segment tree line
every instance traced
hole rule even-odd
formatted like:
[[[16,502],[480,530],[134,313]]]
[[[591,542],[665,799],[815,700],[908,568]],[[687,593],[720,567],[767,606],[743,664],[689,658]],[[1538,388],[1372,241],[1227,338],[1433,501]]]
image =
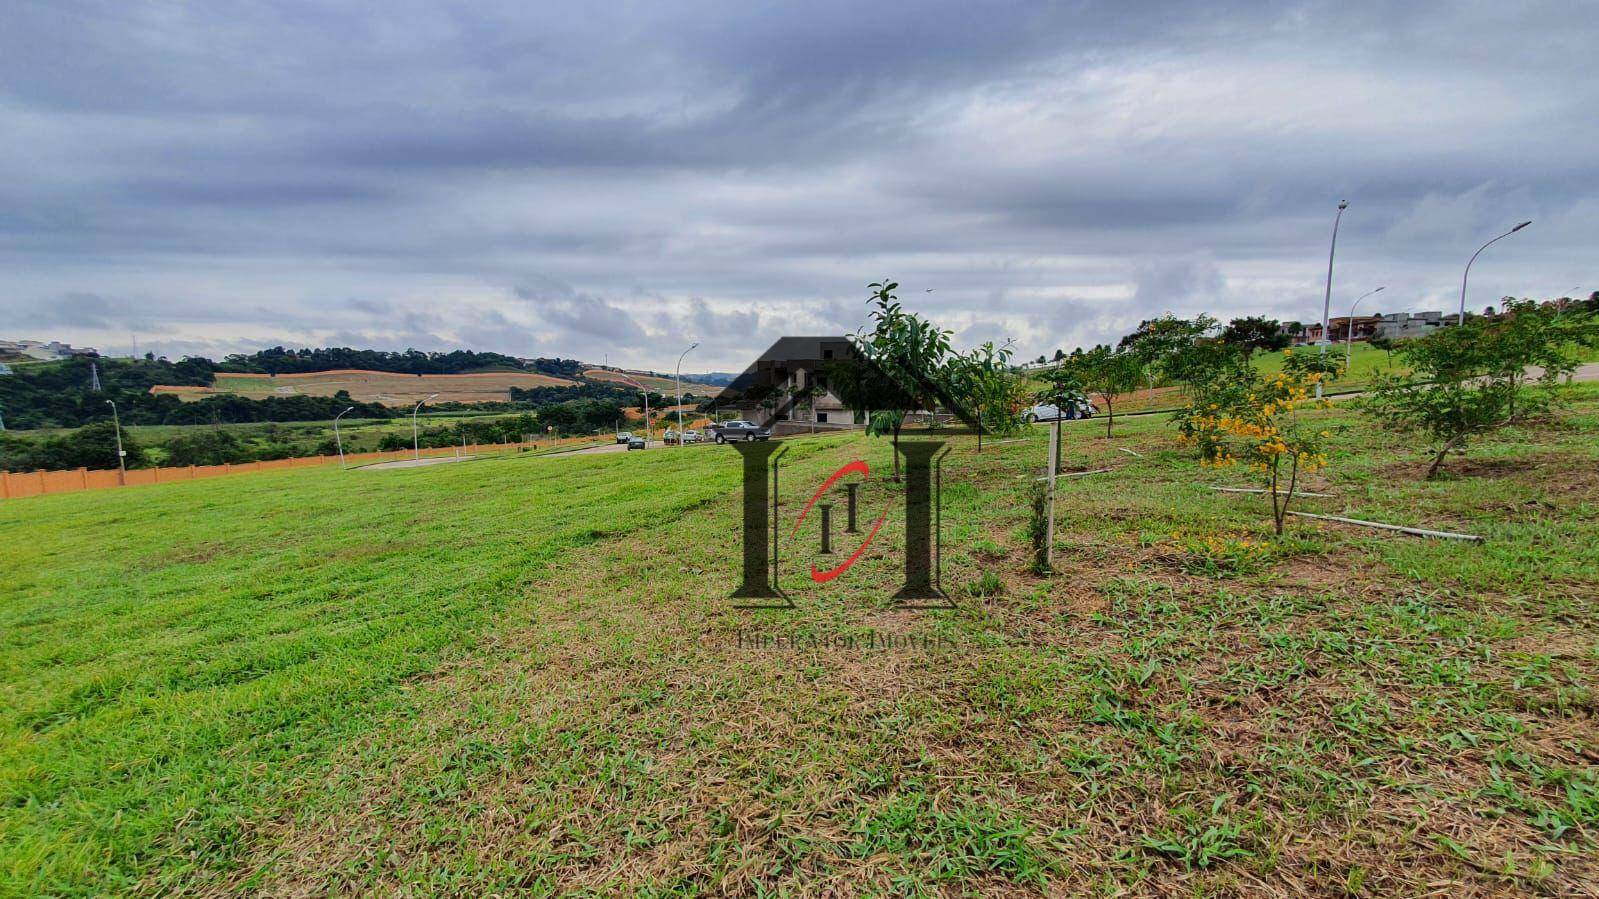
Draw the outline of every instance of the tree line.
[[[536,358],[525,364],[517,358],[498,353],[463,350],[432,352],[410,349],[400,352],[338,347],[289,349],[277,346],[248,354],[229,354],[215,370],[235,373],[294,374],[346,369],[368,370],[412,374],[455,374],[486,370],[529,370],[558,377],[575,378],[582,376],[585,366],[577,360],[557,358]]]

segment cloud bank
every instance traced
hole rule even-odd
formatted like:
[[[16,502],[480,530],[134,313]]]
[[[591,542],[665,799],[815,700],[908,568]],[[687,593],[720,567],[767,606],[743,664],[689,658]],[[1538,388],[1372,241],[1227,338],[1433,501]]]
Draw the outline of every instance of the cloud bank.
[[[1599,289],[1597,18],[1586,3],[1163,3],[814,3],[756,10],[751,4],[462,4],[398,0],[361,10],[308,3],[131,4],[60,1],[11,5],[0,42],[0,335],[66,339],[118,353],[130,347],[216,354],[278,343],[481,349],[668,369],[689,342],[701,342],[687,367],[736,369],[779,333],[852,330],[864,322],[865,283],[889,275],[904,284],[907,304],[957,329],[957,343],[1012,337],[1027,356],[1110,339],[1159,312],[1318,318],[1334,206],[1348,198],[1334,285],[1334,309],[1378,285],[1389,309],[1451,309],[1464,261],[1481,242],[1525,218],[1536,225],[1497,246],[1474,267],[1470,304]]]

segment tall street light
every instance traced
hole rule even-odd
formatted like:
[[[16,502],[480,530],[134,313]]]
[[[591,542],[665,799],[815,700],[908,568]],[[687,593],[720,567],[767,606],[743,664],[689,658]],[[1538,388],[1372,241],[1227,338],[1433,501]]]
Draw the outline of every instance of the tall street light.
[[[1324,299],[1324,308],[1322,322],[1322,337],[1319,343],[1319,353],[1324,356],[1330,339],[1330,298],[1333,270],[1333,262],[1339,225],[1342,213],[1348,206],[1347,201],[1340,201],[1335,219],[1329,253],[1329,260]],[[1322,383],[1318,379],[1316,387],[1316,395],[1318,399],[1322,397]]]
[[[418,432],[417,423],[417,417],[421,406],[426,402],[436,398],[439,394],[435,393],[418,402],[413,410],[413,442],[414,458],[420,461]]]
[[[353,406],[347,408],[337,415],[333,421],[334,426],[336,442],[341,465],[341,469],[345,468],[345,455],[342,446],[342,441],[339,430],[339,419],[349,412],[353,410]]]
[[[648,388],[638,381],[624,374],[623,376],[624,382],[640,390],[643,398],[643,402],[644,418],[646,430],[646,448],[651,437]]]
[[[685,446],[682,412],[682,397],[680,381],[680,369],[684,357],[698,346],[697,341],[684,351],[680,356],[677,362],[677,366],[674,372],[674,380],[677,404],[677,430],[680,447]]]
[[[1494,243],[1532,224],[1530,220],[1518,224],[1508,231],[1494,238],[1483,245],[1470,259],[1463,274],[1459,311],[1456,325],[1463,325],[1464,321],[1467,284],[1470,269],[1472,264],[1481,252]]]
[[[126,454],[122,444],[119,414],[115,402],[109,399],[105,401],[111,406],[113,411],[114,427],[116,434],[116,441],[119,470],[119,485],[125,485],[125,458]]]
[[[1352,348],[1355,310],[1364,299],[1384,290],[1386,286],[1381,286],[1358,297],[1352,304],[1347,329],[1346,355],[1347,353],[1346,365],[1352,368]]]

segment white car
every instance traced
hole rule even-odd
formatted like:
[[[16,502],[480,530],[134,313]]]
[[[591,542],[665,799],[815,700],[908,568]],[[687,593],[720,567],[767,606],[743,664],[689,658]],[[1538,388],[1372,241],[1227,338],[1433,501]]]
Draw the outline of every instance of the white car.
[[[1054,404],[1037,404],[1023,411],[1022,418],[1027,424],[1060,420],[1074,420],[1092,417],[1098,410],[1091,401],[1083,400],[1063,410]]]

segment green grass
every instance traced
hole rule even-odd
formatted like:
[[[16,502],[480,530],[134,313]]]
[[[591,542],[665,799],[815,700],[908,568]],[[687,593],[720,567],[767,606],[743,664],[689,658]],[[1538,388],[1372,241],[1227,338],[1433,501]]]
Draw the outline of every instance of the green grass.
[[[960,608],[912,614],[892,608],[905,534],[897,511],[853,570],[830,585],[811,584],[814,515],[783,557],[795,611],[736,612],[729,598],[738,558],[738,470],[725,447],[564,458],[510,457],[410,470],[340,472],[331,467],[0,502],[0,894],[380,891],[559,894],[1227,894],[1265,884],[1282,893],[1542,892],[1571,895],[1599,888],[1599,697],[1599,477],[1599,391],[1585,385],[1559,422],[1509,431],[1450,461],[1444,480],[1420,481],[1424,450],[1341,409],[1325,412],[1334,463],[1301,508],[1485,534],[1479,547],[1299,521],[1274,541],[1262,498],[1206,490],[1245,475],[1203,470],[1175,447],[1163,415],[1128,420],[1108,442],[1094,421],[1067,429],[1069,466],[1118,470],[1062,482],[1053,577],[1028,574],[1025,486],[1044,462],[1044,427],[976,454],[963,436],[945,463],[943,579]],[[862,490],[863,509],[899,508],[885,441],[842,435],[788,441],[781,477],[785,521],[842,462],[865,457],[876,475]],[[825,640],[824,646],[780,653],[739,646],[753,632]],[[928,638],[918,647],[859,648],[880,637]]]
[[[1346,371],[1329,386],[1335,391],[1362,389],[1371,385],[1379,375],[1386,373],[1403,374],[1410,370],[1398,356],[1375,348],[1358,340],[1353,346],[1353,353]],[[1261,351],[1255,354],[1252,360],[1256,368],[1266,374],[1273,374],[1281,370],[1284,357],[1282,353]],[[1339,343],[1327,347],[1327,353],[1342,356],[1346,354],[1346,344]],[[1321,347],[1313,346],[1290,348],[1293,353],[1317,353]]]

